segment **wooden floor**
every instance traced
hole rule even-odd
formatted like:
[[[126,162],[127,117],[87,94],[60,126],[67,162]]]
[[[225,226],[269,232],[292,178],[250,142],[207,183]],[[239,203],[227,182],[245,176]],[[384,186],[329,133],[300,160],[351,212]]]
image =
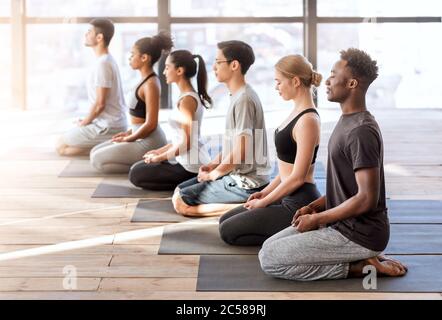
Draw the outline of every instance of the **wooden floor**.
[[[196,281],[200,256],[157,256],[162,231],[165,224],[153,223],[131,223],[130,221],[137,199],[90,199],[91,194],[102,178],[57,178],[58,173],[67,165],[69,159],[54,156],[51,147],[61,129],[60,123],[53,114],[26,114],[2,112],[1,124],[0,184],[0,299],[261,299],[442,299],[441,293],[422,294],[404,293],[398,294],[376,293],[282,293],[196,292]],[[387,189],[389,197],[399,199],[442,199],[442,110],[386,110],[374,109],[373,113],[379,121],[383,133],[385,146],[385,166]],[[319,156],[325,163],[327,142],[335,121],[323,122],[322,143]],[[74,275],[73,270],[77,276],[77,290],[65,290],[64,286],[75,285],[64,272]]]

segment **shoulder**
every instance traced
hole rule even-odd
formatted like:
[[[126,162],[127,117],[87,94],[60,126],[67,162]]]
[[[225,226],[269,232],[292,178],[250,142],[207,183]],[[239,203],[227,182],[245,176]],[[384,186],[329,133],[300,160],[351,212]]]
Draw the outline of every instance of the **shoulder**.
[[[105,56],[103,56],[98,59],[96,63],[96,68],[99,70],[105,70],[114,71],[115,69],[115,65],[111,57]]]
[[[160,84],[158,78],[154,76],[154,77],[149,78],[142,86],[144,91],[149,91],[158,92],[160,88]]]
[[[377,126],[376,126],[371,123],[361,123],[360,125],[356,126],[350,130],[349,135],[348,133],[349,137],[375,137],[379,136],[379,132]]]
[[[301,134],[303,135],[301,136],[318,136],[320,133],[321,124],[319,116],[315,113],[314,112],[310,112],[301,116],[296,123],[296,124],[293,128],[293,132],[296,136],[296,133]]]
[[[255,97],[251,94],[249,93],[251,92],[244,91],[236,100],[234,104],[235,109],[237,110],[241,110],[245,111],[246,110],[251,111],[261,107],[261,105],[257,96]]]
[[[377,145],[382,144],[381,137],[380,133],[377,127],[372,124],[368,123],[364,123],[355,127],[348,133],[347,140],[347,144],[350,145],[355,143],[358,144],[375,144]]]
[[[320,118],[318,114],[314,112],[309,112],[304,114],[298,119],[297,124],[298,125],[302,127],[303,126],[313,126],[320,125]]]
[[[184,109],[190,111],[195,112],[198,105],[197,98],[192,95],[186,95],[180,99],[178,105],[179,105],[179,109],[182,110]]]

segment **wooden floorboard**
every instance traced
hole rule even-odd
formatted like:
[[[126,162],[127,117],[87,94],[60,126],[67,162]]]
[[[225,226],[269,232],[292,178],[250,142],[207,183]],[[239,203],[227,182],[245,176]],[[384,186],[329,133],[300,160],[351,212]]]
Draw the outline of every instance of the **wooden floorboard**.
[[[441,293],[344,293],[254,292],[195,292],[200,256],[157,255],[165,223],[130,223],[138,199],[90,199],[91,195],[103,178],[58,178],[58,174],[64,169],[71,159],[58,157],[53,153],[52,142],[60,127],[55,125],[57,117],[46,114],[40,120],[49,129],[39,128],[37,134],[23,133],[17,141],[2,141],[2,151],[0,155],[0,272],[0,299],[140,299],[179,300],[236,299],[240,300],[283,299],[442,299]],[[383,135],[385,147],[385,175],[388,196],[393,199],[442,199],[442,110],[390,110],[374,109],[373,113],[379,122]],[[326,163],[327,143],[337,118],[323,123],[319,160]],[[64,288],[66,266],[73,267],[77,276],[76,291]],[[36,115],[23,117],[23,127],[32,126],[40,117]],[[38,148],[23,145],[23,141],[38,137]]]

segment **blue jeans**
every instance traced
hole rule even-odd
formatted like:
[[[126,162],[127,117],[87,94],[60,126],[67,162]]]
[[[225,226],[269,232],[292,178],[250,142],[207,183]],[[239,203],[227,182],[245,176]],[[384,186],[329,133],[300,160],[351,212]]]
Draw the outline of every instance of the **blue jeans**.
[[[238,187],[235,181],[228,175],[222,177],[215,181],[198,182],[197,178],[193,178],[178,185],[179,191],[182,199],[188,206],[195,206],[200,204],[221,203],[242,203],[246,202],[249,196],[254,193],[262,190],[265,186],[258,188],[249,190]]]

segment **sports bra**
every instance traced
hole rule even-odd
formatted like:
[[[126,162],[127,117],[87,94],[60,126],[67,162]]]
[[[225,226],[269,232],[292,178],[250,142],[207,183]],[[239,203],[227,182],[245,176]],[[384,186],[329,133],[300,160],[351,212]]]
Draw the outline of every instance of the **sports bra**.
[[[138,94],[138,91],[144,83],[146,83],[151,77],[156,76],[155,72],[153,72],[142,81],[137,87],[135,91],[136,105],[133,107],[129,108],[129,112],[132,116],[140,118],[146,118],[146,106],[145,101],[142,100]]]
[[[305,110],[300,113],[283,129],[279,131],[279,127],[275,130],[274,141],[277,153],[277,157],[281,160],[288,163],[294,163],[295,161],[297,150],[297,144],[292,135],[293,129],[297,122],[301,117],[303,115],[307,113],[314,112],[319,116],[318,112],[314,108],[310,108]],[[319,146],[318,144],[315,148],[314,153],[313,159],[311,164],[315,163]]]

